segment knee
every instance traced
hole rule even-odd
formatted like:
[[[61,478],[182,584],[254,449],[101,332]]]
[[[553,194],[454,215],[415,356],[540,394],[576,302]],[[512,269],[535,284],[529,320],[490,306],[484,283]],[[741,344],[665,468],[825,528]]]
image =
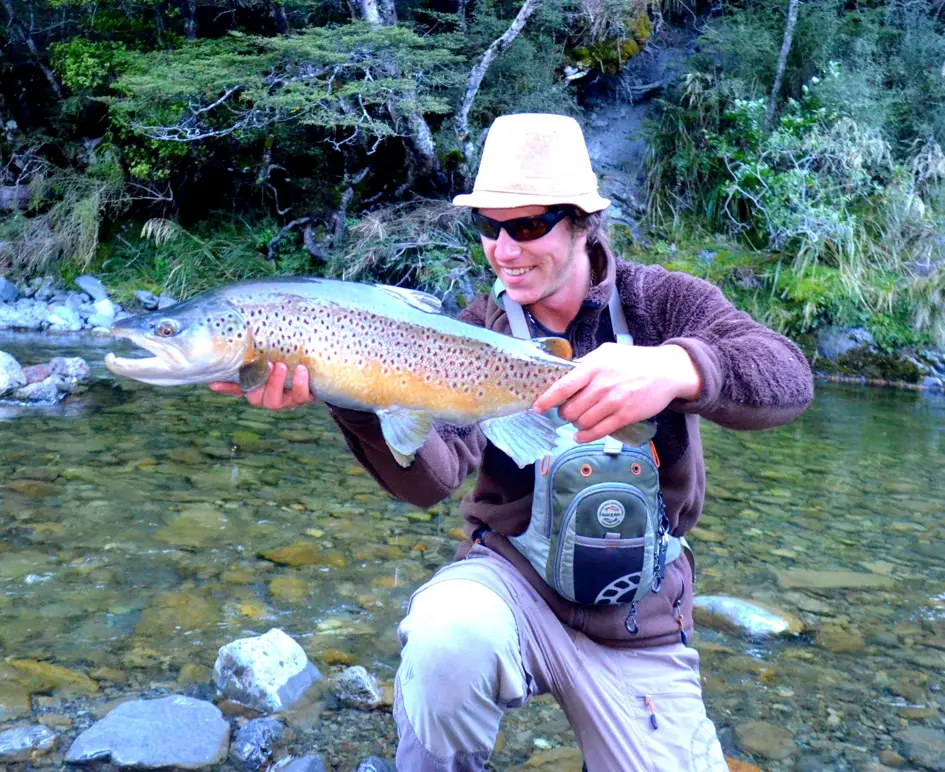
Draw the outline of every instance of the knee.
[[[450,580],[431,586],[416,596],[409,614],[401,624],[400,633],[404,645],[399,677],[402,685],[413,682],[444,710],[467,701],[472,693],[494,699],[502,689],[502,682],[519,659],[517,630],[513,613],[504,600],[491,590],[468,580]]]

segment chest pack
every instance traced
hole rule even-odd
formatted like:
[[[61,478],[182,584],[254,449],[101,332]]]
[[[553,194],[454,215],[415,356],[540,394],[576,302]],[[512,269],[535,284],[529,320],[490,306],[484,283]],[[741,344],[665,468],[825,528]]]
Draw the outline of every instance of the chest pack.
[[[534,495],[530,523],[525,533],[509,539],[553,589],[572,602],[588,605],[629,604],[626,628],[631,635],[637,633],[636,605],[648,592],[659,592],[667,563],[677,559],[681,549],[680,540],[669,535],[670,525],[660,491],[659,460],[652,442],[639,446],[628,446],[611,437],[590,443],[578,443],[573,439],[578,427],[559,419],[555,449],[535,465]],[[531,338],[523,309],[506,295],[498,282],[496,289],[505,309],[514,337]],[[608,307],[617,343],[632,346],[632,339],[615,289]]]

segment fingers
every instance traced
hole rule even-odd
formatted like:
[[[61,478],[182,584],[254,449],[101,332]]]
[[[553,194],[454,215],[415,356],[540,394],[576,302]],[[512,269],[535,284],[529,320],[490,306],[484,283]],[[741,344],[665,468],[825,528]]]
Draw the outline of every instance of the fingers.
[[[537,413],[543,413],[560,404],[584,388],[592,378],[594,370],[590,368],[584,368],[579,365],[573,370],[558,380],[534,401],[533,408]]]
[[[593,442],[609,435],[623,426],[627,425],[628,422],[620,418],[618,414],[612,414],[603,420],[586,429],[583,429],[574,435],[575,441],[581,443]]]
[[[310,390],[310,377],[308,369],[304,366],[300,365],[295,368],[290,382],[288,379],[289,368],[283,361],[269,365],[269,375],[265,383],[245,394],[247,400],[253,407],[264,407],[271,410],[283,410],[314,402],[315,400]],[[239,385],[225,382],[214,382],[209,385],[212,391],[225,394],[240,395],[244,394]]]
[[[286,383],[288,375],[288,366],[283,362],[276,362],[271,367],[269,378],[263,387],[263,391],[261,404],[268,409],[273,410],[280,410],[286,407]]]
[[[239,396],[243,393],[239,385],[239,384],[227,382],[213,382],[209,384],[209,388],[214,392]]]
[[[308,369],[303,365],[298,365],[293,372],[291,398],[296,406],[305,404],[315,401],[310,389],[310,375]]]

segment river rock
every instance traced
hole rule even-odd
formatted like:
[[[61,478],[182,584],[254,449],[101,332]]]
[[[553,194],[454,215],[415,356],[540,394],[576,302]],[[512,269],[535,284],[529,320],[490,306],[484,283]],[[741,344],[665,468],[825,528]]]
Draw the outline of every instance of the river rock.
[[[84,275],[75,279],[75,284],[84,292],[91,297],[93,301],[99,301],[108,299],[108,294],[101,282],[95,277],[88,275]]]
[[[356,772],[397,772],[396,767],[391,763],[376,756],[370,756],[361,761],[357,767]]]
[[[114,322],[117,311],[116,307],[111,300],[106,298],[96,301],[93,305],[93,313],[88,316],[87,320],[87,324],[92,327],[99,327],[110,328]]]
[[[327,772],[325,763],[321,756],[315,755],[307,755],[303,757],[288,757],[279,761],[278,763],[271,767],[272,772]]]
[[[159,298],[149,291],[143,290],[137,290],[134,294],[136,300],[139,306],[145,311],[149,311],[158,310]]]
[[[801,589],[824,590],[851,589],[886,589],[894,587],[896,583],[893,578],[876,574],[841,570],[833,571],[793,570],[776,570],[777,579],[779,586],[785,589]]]
[[[788,758],[795,753],[797,747],[790,732],[783,728],[764,721],[749,721],[736,727],[735,732],[738,745],[745,752],[773,760],[782,760]]]
[[[755,637],[775,636],[785,634],[795,635],[802,632],[804,625],[796,616],[782,610],[768,608],[756,602],[730,597],[710,596],[697,596],[694,600],[694,619],[697,624],[725,632],[732,632]]]
[[[79,332],[82,328],[82,322],[78,313],[71,308],[65,305],[56,305],[51,310],[48,319],[50,332]]]
[[[902,752],[907,759],[925,769],[934,772],[945,772],[945,733],[941,730],[927,727],[913,726],[896,735],[902,743]]]
[[[272,755],[273,742],[281,738],[283,731],[283,724],[275,718],[267,717],[251,720],[239,730],[229,749],[229,757],[247,769],[257,770],[269,763]]]
[[[15,303],[0,305],[0,330],[14,330],[37,331],[47,326],[49,314],[46,304],[28,299],[22,298]]]
[[[300,645],[280,629],[275,628],[261,636],[237,640],[220,648],[213,672],[213,681],[222,696],[264,713],[279,711],[297,701],[308,688],[321,678],[321,674],[310,662]]]
[[[226,757],[231,729],[219,709],[211,703],[179,695],[160,699],[129,701],[117,706],[102,719],[77,737],[65,756],[66,762],[83,763],[109,760],[118,767],[197,769],[221,763]]]
[[[845,329],[832,326],[819,331],[817,336],[819,353],[832,362],[836,362],[838,358],[856,349],[872,346],[874,342],[872,335],[866,328]]]
[[[0,351],[0,397],[18,388],[25,386],[27,382],[24,372],[20,365],[14,357],[6,352]]]
[[[177,304],[177,300],[174,296],[167,292],[164,292],[159,296],[157,309],[162,310]]]
[[[19,292],[17,288],[14,284],[4,277],[0,277],[0,302],[7,303],[13,303],[19,298]]]
[[[9,396],[16,400],[27,402],[31,402],[51,404],[57,402],[60,397],[60,393],[56,376],[51,376],[42,381],[30,383],[13,391]]]
[[[42,724],[18,727],[0,732],[0,762],[21,762],[30,761],[51,751],[55,746],[58,734]]]
[[[7,680],[0,680],[0,722],[28,715],[31,709],[29,694],[25,687],[17,683]]]
[[[59,390],[69,393],[76,393],[86,389],[91,379],[91,371],[86,361],[80,357],[54,357],[49,363],[52,376],[56,378]]]
[[[349,707],[365,710],[373,710],[381,703],[382,696],[375,677],[369,673],[363,666],[353,666],[345,669],[337,679],[335,687],[335,694],[343,704]]]

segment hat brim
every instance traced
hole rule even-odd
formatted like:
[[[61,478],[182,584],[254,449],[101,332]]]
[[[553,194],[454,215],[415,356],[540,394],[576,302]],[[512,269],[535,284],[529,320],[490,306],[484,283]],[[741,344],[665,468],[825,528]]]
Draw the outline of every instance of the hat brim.
[[[611,201],[593,192],[575,195],[538,195],[519,192],[485,191],[473,191],[472,193],[457,195],[452,202],[455,206],[478,208],[515,208],[527,206],[549,206],[570,204],[579,208],[588,214],[606,209],[610,205]]]

